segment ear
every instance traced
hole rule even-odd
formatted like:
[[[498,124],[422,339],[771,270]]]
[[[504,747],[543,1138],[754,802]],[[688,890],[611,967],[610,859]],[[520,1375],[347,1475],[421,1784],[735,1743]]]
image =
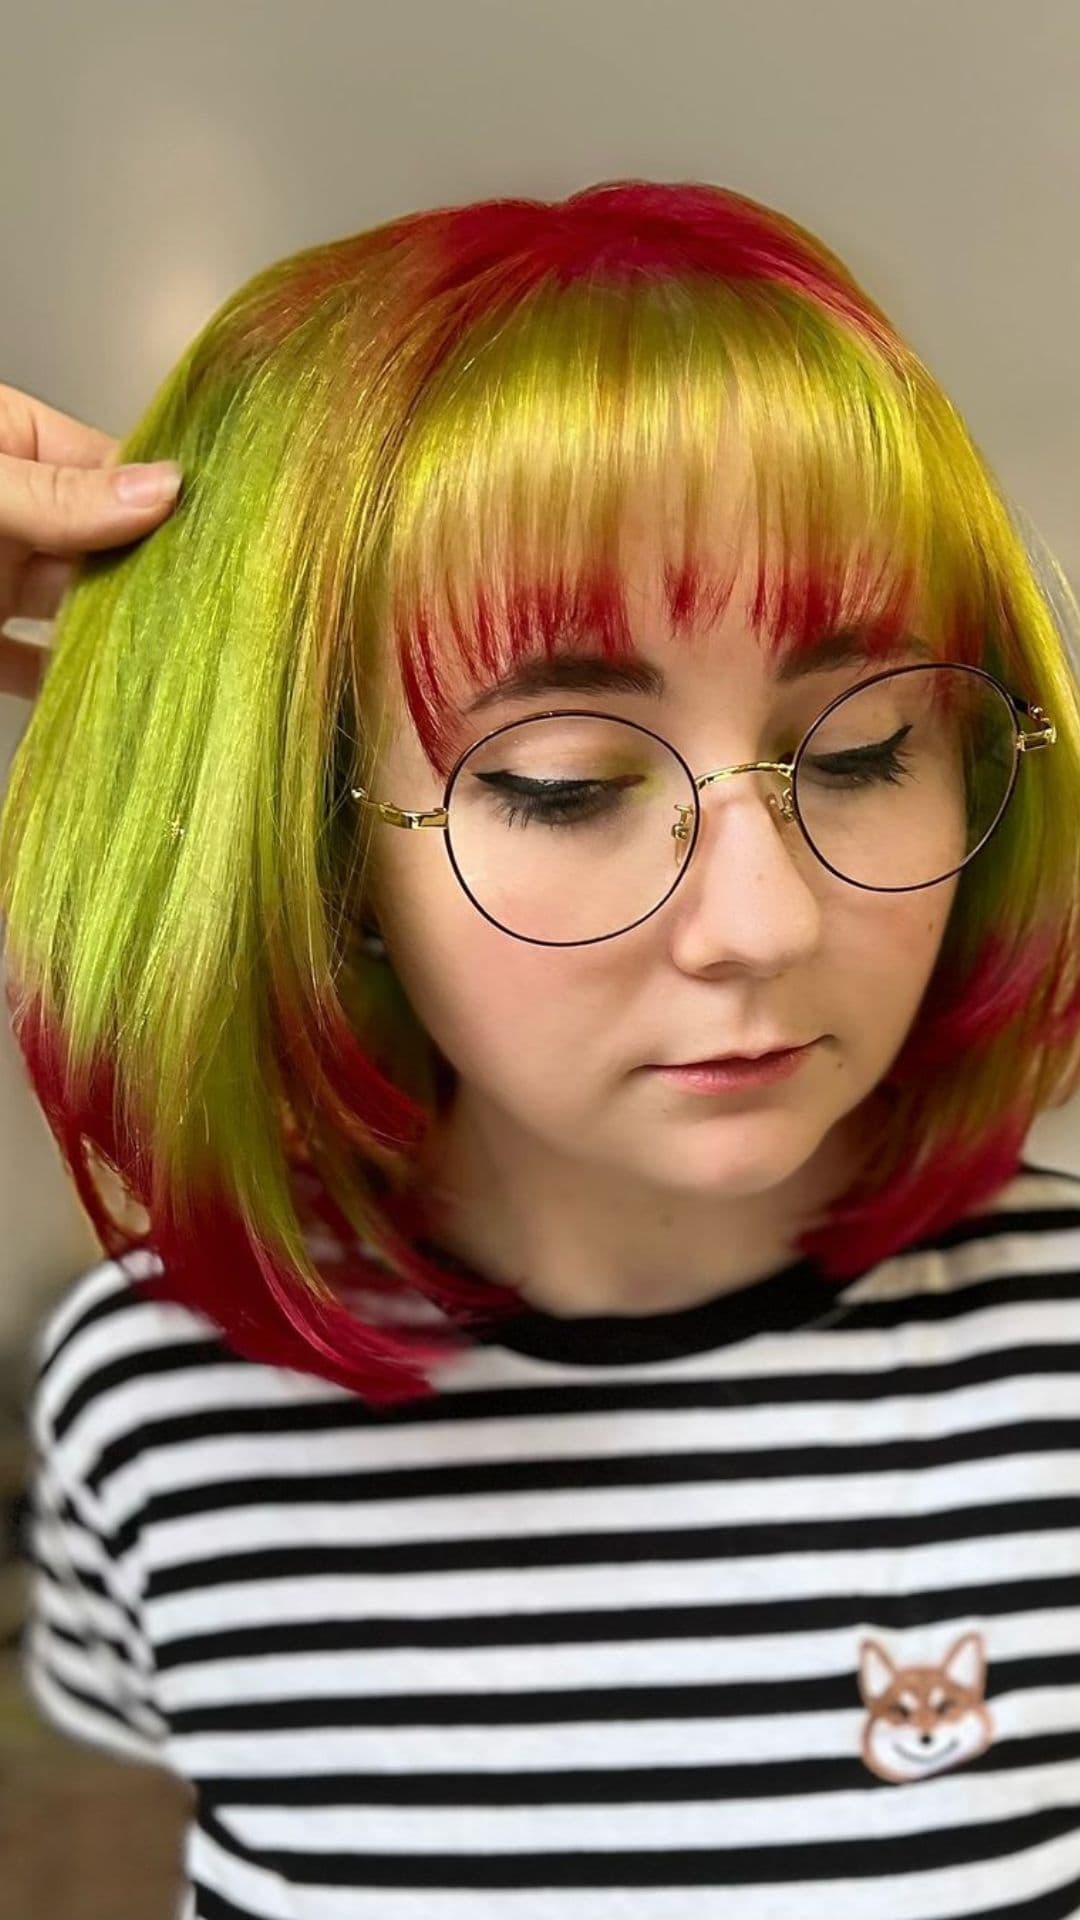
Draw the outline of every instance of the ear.
[[[859,1655],[858,1684],[864,1704],[871,1708],[886,1694],[896,1678],[897,1669],[885,1650],[877,1640],[867,1639],[860,1644]]]
[[[981,1633],[969,1632],[958,1639],[949,1650],[942,1663],[942,1672],[954,1683],[980,1695],[985,1692],[986,1672],[985,1646]]]

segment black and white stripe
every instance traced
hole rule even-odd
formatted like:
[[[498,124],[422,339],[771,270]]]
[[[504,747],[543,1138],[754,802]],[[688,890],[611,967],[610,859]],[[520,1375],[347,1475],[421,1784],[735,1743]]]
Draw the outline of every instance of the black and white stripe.
[[[237,1360],[196,1314],[140,1298],[121,1264],[106,1261],[81,1278],[45,1325],[32,1419],[40,1457],[30,1538],[37,1575],[25,1670],[42,1709],[73,1735],[171,1769],[197,1786],[181,1920],[830,1920],[1064,1920],[1080,1911],[1080,1179],[1027,1167],[984,1212],[837,1291],[802,1264],[703,1308],[639,1319],[567,1320],[530,1312],[446,1370],[438,1398],[382,1412],[320,1379]],[[933,1664],[966,1631],[983,1635],[994,1742],[966,1765],[893,1784],[862,1761],[858,1644],[872,1636],[902,1665]]]

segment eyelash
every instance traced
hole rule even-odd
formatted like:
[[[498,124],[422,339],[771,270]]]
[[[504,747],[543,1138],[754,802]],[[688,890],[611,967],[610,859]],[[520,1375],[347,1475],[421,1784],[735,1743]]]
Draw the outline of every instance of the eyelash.
[[[483,780],[498,808],[501,821],[512,828],[515,823],[556,826],[585,824],[597,816],[605,799],[621,783],[593,781],[530,782],[520,776],[489,774]],[[899,784],[908,770],[909,760],[898,748],[911,728],[904,727],[888,740],[876,745],[809,761],[833,779],[835,791],[847,791],[875,784]],[[499,780],[510,784],[500,789]],[[638,783],[628,780],[623,786]]]

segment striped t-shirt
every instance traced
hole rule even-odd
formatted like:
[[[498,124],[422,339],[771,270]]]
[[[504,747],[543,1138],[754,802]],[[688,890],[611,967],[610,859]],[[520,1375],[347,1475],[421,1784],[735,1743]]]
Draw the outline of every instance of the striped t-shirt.
[[[186,1920],[1018,1920],[1080,1916],[1080,1178],[1027,1165],[981,1213],[837,1289],[805,1262],[700,1306],[656,1315],[568,1318],[527,1310],[446,1369],[436,1398],[382,1410],[319,1378],[239,1359],[195,1312],[142,1298],[122,1262],[104,1260],[48,1316],[31,1418],[40,1454],[28,1535],[36,1570],[25,1666],[39,1706],[67,1732],[172,1770],[195,1789],[175,1912]]]

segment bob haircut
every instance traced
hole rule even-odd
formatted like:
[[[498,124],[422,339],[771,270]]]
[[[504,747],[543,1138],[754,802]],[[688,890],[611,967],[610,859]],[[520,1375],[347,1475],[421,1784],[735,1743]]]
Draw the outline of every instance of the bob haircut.
[[[440,1249],[410,1171],[452,1079],[389,969],[363,952],[371,827],[349,796],[370,778],[373,690],[395,670],[430,765],[448,773],[447,663],[478,685],[523,654],[597,640],[613,657],[628,645],[616,539],[629,488],[677,471],[680,512],[657,520],[673,634],[722,613],[735,579],[704,546],[707,504],[737,505],[721,451],[732,432],[746,461],[739,539],[757,538],[749,620],[775,654],[853,620],[886,650],[922,597],[941,657],[987,668],[1056,723],[1056,748],[1027,761],[997,834],[962,873],[936,967],[904,1047],[867,1107],[871,1151],[857,1181],[799,1240],[827,1280],[847,1279],[962,1217],[1014,1175],[1030,1123],[1080,1082],[1080,712],[1064,631],[1078,611],[1056,562],[1049,584],[957,412],[881,311],[826,246],[781,213],[709,184],[603,183],[556,202],[507,198],[413,214],[285,259],[242,286],[194,340],[122,447],[124,460],[178,459],[186,479],[178,509],[136,547],[86,557],[64,600],[47,678],[15,757],[0,826],[0,903],[7,920],[8,1009],[34,1090],[102,1244],[150,1292],[200,1310],[238,1354],[324,1376],[379,1406],[433,1393],[430,1374],[524,1302]]]

